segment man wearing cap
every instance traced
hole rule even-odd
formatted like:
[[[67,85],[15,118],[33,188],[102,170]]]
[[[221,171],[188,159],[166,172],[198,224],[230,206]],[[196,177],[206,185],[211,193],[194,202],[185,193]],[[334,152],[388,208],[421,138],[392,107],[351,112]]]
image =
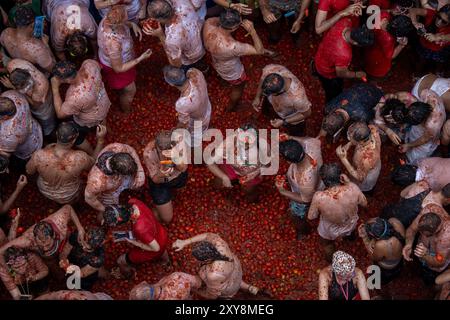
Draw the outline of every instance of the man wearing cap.
[[[232,10],[228,10],[221,13],[220,17],[211,18],[206,21],[203,30],[203,38],[206,50],[211,53],[213,66],[221,78],[229,83],[232,87],[229,104],[226,111],[235,111],[244,89],[246,81],[248,80],[244,67],[240,59],[241,56],[259,55],[263,55],[266,51],[263,46],[262,42],[255,29],[252,22],[248,20],[242,21],[241,17],[238,11]],[[254,45],[252,45],[235,40],[231,35],[240,27],[244,28],[247,33],[251,36]]]
[[[27,174],[32,175],[38,173],[37,185],[40,192],[49,199],[61,204],[71,204],[77,201],[82,193],[83,189],[81,174],[89,170],[94,165],[94,159],[83,151],[73,149],[74,144],[79,135],[76,125],[72,122],[65,122],[60,124],[57,130],[57,143],[49,144],[44,148],[34,153],[26,168]],[[106,130],[105,126],[99,125],[97,129],[97,144],[96,149],[98,153],[103,147]]]
[[[257,112],[261,112],[261,99],[263,94],[266,97],[279,117],[278,119],[272,119],[270,122],[274,128],[286,127],[290,135],[299,136],[304,136],[305,119],[311,116],[311,103],[308,99],[304,86],[296,76],[285,67],[277,64],[271,64],[264,67],[258,88],[256,96],[253,102],[253,107]]]

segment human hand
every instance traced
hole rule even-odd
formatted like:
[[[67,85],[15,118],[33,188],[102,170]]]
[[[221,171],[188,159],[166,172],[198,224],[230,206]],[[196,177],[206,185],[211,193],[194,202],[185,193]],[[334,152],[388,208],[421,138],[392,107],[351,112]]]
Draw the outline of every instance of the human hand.
[[[281,119],[272,119],[271,121],[270,119],[270,124],[275,128],[280,128],[283,124],[283,120]]]
[[[231,3],[230,6],[230,8],[235,10],[239,12],[242,15],[248,15],[252,14],[252,10],[248,5],[240,3]]]
[[[25,175],[21,175],[18,180],[16,186],[18,189],[22,190],[28,183],[27,177]]]
[[[97,140],[99,140],[103,141],[107,133],[107,129],[106,126],[100,124],[100,125],[97,126],[96,131],[96,136]]]
[[[0,81],[6,88],[14,90],[15,88],[13,84],[11,83],[10,79],[6,76],[2,76],[1,78],[0,76]]]
[[[135,36],[140,40],[138,41],[142,41],[142,35],[143,37],[141,29],[136,23],[132,22],[129,23],[131,23],[131,27]]]
[[[403,257],[406,261],[412,261],[411,255],[412,251],[412,245],[408,244],[406,245],[405,245],[402,251]]]
[[[426,255],[427,255],[429,251],[427,247],[422,243],[419,243],[416,247],[414,251],[414,255],[420,258],[422,258]]]

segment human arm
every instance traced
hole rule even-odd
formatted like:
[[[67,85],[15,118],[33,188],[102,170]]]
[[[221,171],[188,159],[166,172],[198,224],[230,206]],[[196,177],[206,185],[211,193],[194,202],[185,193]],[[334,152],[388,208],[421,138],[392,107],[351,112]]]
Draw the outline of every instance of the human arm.
[[[329,285],[329,275],[328,268],[325,268],[320,271],[319,276],[318,284],[319,290],[318,294],[319,296],[319,300],[327,300],[329,299],[328,295]]]
[[[403,256],[406,261],[412,261],[411,255],[412,251],[412,247],[414,242],[414,240],[418,231],[418,227],[419,219],[423,215],[419,214],[408,228],[406,231],[405,241],[405,245],[403,248],[402,252]]]
[[[441,268],[447,263],[450,249],[448,248],[444,248],[439,252],[434,253],[436,254],[431,254],[429,248],[422,243],[420,243],[415,247],[414,254],[414,255],[423,260],[426,262],[427,266],[435,268]]]
[[[225,8],[227,8],[232,9],[237,11],[242,15],[249,15],[252,13],[252,9],[247,5],[242,3],[235,3],[225,0],[214,0],[215,3]],[[199,6],[195,8],[198,10],[201,7]]]
[[[356,268],[356,284],[361,300],[370,300],[370,296],[367,285],[367,282],[363,272],[358,268]]]
[[[320,208],[319,210],[320,200],[320,193],[318,192],[316,192],[313,197],[311,203],[310,207],[308,211],[308,215],[307,216],[308,220],[313,220],[318,218],[320,214]]]
[[[124,63],[121,54],[117,55],[116,54],[112,55],[110,55],[110,60],[112,69],[117,73],[123,73],[128,71],[136,66],[144,60],[150,57],[152,53],[152,49],[148,49],[138,57],[129,61]],[[121,48],[120,51],[118,52],[121,52]]]
[[[299,14],[297,18],[294,22],[290,31],[292,33],[296,33],[300,30],[301,26],[302,23],[305,16],[305,13],[308,7],[310,6],[311,0],[302,0],[301,3],[299,11]]]
[[[400,145],[399,150],[401,153],[405,153],[409,150],[413,148],[418,147],[429,142],[429,141],[433,139],[433,135],[429,130],[425,129],[424,134],[420,137],[414,141]]]
[[[145,251],[156,252],[157,252],[160,250],[160,246],[156,239],[153,239],[150,243],[146,244],[136,240],[132,240],[127,238],[126,241],[131,244]]]
[[[396,46],[392,55],[392,59],[395,59],[407,45],[408,43],[408,39],[407,37],[403,37],[399,39],[398,40],[398,45]]]
[[[369,238],[365,229],[365,225],[363,222],[358,228],[358,234],[362,240],[364,245],[369,255],[372,260],[374,257],[375,247],[377,242],[373,239],[371,239]]]
[[[328,30],[342,18],[354,15],[354,16],[358,16],[362,15],[362,9],[365,8],[362,3],[354,3],[343,10],[337,13],[331,18],[327,19],[328,11],[322,10],[319,5],[315,21],[315,29],[317,34],[321,34]]]
[[[447,120],[444,124],[443,129],[442,127],[441,140],[441,144],[447,146],[450,144],[450,120]]]
[[[179,239],[174,242],[172,246],[175,251],[180,251],[186,247],[195,243],[203,241],[214,242],[224,242],[217,234],[211,233],[203,233],[184,240]]]
[[[259,6],[264,19],[265,23],[269,24],[274,22],[278,20],[276,19],[275,15],[270,11],[268,0],[259,0]]]
[[[336,70],[336,74],[338,78],[355,79],[359,79],[363,78],[367,76],[365,72],[363,71],[352,71],[348,69],[348,65],[347,67],[336,66],[335,68]]]
[[[21,175],[18,180],[14,191],[6,201],[4,203],[0,198],[0,215],[4,214],[9,211],[13,204],[16,200],[19,195],[28,182],[26,177],[25,175]]]
[[[100,10],[101,9],[107,8],[117,4],[121,2],[121,0],[94,0],[95,7]]]
[[[105,125],[100,124],[100,125],[97,126],[96,131],[96,135],[97,141],[96,145],[92,158],[96,159],[104,147],[105,139],[107,133],[107,129]],[[92,162],[91,166],[91,168],[93,164]]]
[[[243,54],[246,55],[260,55],[264,54],[265,50],[262,41],[258,35],[254,27],[253,23],[249,20],[245,19],[241,24],[242,27],[249,33],[252,38],[254,50],[246,50],[248,51]]]

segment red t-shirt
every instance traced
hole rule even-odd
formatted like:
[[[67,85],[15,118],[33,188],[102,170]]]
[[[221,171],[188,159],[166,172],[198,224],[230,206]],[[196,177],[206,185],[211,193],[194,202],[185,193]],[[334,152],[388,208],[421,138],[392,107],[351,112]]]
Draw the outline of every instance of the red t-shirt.
[[[334,16],[337,13],[345,9],[352,4],[350,0],[319,0],[318,9],[319,10],[326,11],[327,13],[327,20]],[[359,24],[359,17],[355,16],[351,16],[352,22],[354,27],[358,26]]]
[[[315,64],[317,72],[322,76],[329,79],[336,78],[336,67],[349,67],[352,60],[352,46],[344,40],[342,33],[344,29],[352,27],[352,22],[350,18],[343,18],[336,23],[325,35],[320,44],[315,57]]]
[[[377,77],[384,77],[389,71],[391,67],[392,63],[392,57],[394,52],[396,41],[395,37],[388,32],[380,29],[374,30],[375,36],[375,40],[373,45],[365,49],[364,60],[364,65],[366,73],[372,76]],[[390,20],[390,16],[386,13],[383,12],[381,18]]]
[[[149,244],[154,240],[156,240],[162,249],[166,247],[167,237],[167,233],[163,226],[157,221],[153,213],[144,203],[137,199],[133,198],[129,200],[129,204],[137,206],[140,212],[140,216],[134,224],[133,227],[133,234],[136,239],[141,242],[145,244]]]
[[[449,41],[443,44],[439,44],[432,42],[428,41],[425,37],[420,37],[420,42],[422,46],[433,51],[439,51],[446,47],[450,45]],[[432,9],[426,9],[427,13],[425,17],[424,26],[428,27],[435,23],[435,19],[437,14],[437,11]],[[436,33],[434,34],[446,34],[444,35],[450,34],[450,25],[448,25],[444,27],[438,28]]]

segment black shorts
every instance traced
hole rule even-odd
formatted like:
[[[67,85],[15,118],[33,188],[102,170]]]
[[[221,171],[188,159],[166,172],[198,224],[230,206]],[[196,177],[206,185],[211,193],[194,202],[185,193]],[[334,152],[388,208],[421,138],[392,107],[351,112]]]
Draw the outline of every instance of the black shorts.
[[[400,275],[403,267],[403,260],[401,260],[397,265],[397,266],[392,269],[386,269],[380,266],[381,276],[381,284],[385,285],[386,284],[387,284],[393,280]]]
[[[188,175],[186,170],[185,172],[181,173],[178,177],[169,182],[165,183],[155,184],[150,178],[149,183],[150,193],[152,198],[155,205],[164,205],[172,200],[172,189],[178,189],[186,186]]]
[[[432,286],[436,283],[435,282],[436,277],[440,275],[441,273],[442,272],[438,272],[431,269],[427,266],[422,263],[421,264],[421,276],[424,283],[428,286]]]
[[[91,127],[81,126],[74,122],[79,134],[74,144],[76,146],[81,145],[85,140],[87,136],[90,132],[94,132],[96,129],[96,127]]]

